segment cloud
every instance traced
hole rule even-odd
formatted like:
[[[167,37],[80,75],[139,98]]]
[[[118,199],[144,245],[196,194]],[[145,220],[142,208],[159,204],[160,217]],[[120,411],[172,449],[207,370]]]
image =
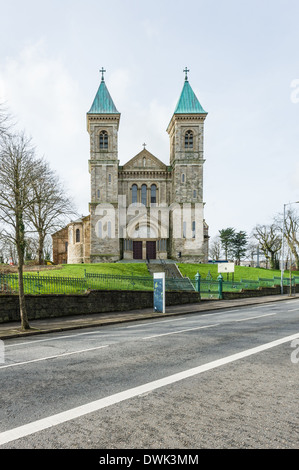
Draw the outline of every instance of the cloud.
[[[11,109],[15,112],[20,123],[28,125],[42,134],[57,136],[57,130],[63,122],[63,132],[69,134],[75,134],[78,123],[75,116],[78,108],[77,99],[79,94],[77,82],[70,76],[60,60],[56,58],[49,58],[46,54],[43,42],[41,42],[24,47],[17,58],[8,58],[5,64],[0,70],[1,84],[0,93]]]
[[[156,23],[151,20],[147,19],[143,21],[142,22],[142,28],[145,34],[148,39],[157,39],[160,37],[160,33],[159,28]]]
[[[292,185],[292,189],[294,192],[294,196],[296,192],[296,195],[297,199],[299,198],[298,194],[299,182],[299,163],[297,163],[294,169],[290,175],[290,180]]]
[[[77,203],[90,197],[84,185],[79,184],[84,171],[88,182],[87,162],[88,158],[88,136],[84,131],[85,103],[81,101],[78,83],[70,74],[59,57],[51,57],[47,52],[43,40],[27,45],[22,49],[16,57],[8,57],[0,69],[0,101],[4,101],[13,115],[19,129],[24,129],[27,134],[31,136],[36,147],[38,155],[44,155],[50,164],[51,168],[56,171],[72,192],[73,188],[82,188],[81,195],[76,190],[75,199]],[[77,166],[78,184],[68,176],[74,176],[70,170],[71,166]],[[84,204],[87,211],[87,199]]]
[[[120,104],[121,108],[127,102],[130,83],[130,73],[129,69],[123,68],[118,68],[112,72],[109,76],[109,83],[108,87],[112,95],[113,101],[115,102],[117,109]]]

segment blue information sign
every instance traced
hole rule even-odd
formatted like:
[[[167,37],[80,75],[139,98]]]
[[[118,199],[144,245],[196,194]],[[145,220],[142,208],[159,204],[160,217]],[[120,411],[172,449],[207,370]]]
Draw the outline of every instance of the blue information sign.
[[[154,311],[156,312],[160,312],[165,313],[165,273],[155,273],[154,276]]]

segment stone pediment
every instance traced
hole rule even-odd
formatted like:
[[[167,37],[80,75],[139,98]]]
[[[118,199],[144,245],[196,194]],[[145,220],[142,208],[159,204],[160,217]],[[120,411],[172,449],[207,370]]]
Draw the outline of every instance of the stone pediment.
[[[152,154],[148,151],[144,149],[134,157],[127,162],[123,167],[123,171],[130,170],[138,169],[149,170],[166,170],[166,165]]]

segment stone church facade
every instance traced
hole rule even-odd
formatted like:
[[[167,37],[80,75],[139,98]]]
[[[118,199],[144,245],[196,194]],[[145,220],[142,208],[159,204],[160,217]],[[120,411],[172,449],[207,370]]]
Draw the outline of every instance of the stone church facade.
[[[204,124],[207,114],[200,104],[189,83],[186,68],[184,85],[176,107],[167,128],[170,144],[169,165],[164,163],[145,148],[121,167],[118,158],[118,133],[120,122],[120,115],[107,88],[102,70],[102,79],[98,90],[87,116],[87,128],[90,138],[90,151],[89,168],[91,189],[89,208],[89,216],[70,222],[68,226],[52,235],[53,243],[53,263],[87,263],[112,262],[124,259],[144,260],[149,259],[171,259],[183,262],[208,262],[208,227],[204,219],[203,184],[204,144]]]

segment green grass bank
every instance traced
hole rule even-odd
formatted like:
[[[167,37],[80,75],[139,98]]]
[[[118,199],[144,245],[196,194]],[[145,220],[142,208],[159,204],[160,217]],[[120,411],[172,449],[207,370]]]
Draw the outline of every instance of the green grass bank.
[[[129,276],[142,276],[140,277],[150,276],[147,268],[146,263],[97,263],[93,264],[85,264],[63,265],[40,271],[40,276],[70,277],[77,278],[83,278],[85,270],[89,273]],[[260,278],[273,278],[273,276],[281,276],[280,270],[273,270],[261,268],[256,268],[239,266],[235,266],[234,279],[236,282],[242,279],[253,280],[257,280]],[[218,275],[218,264],[198,264],[178,263],[178,266],[183,276],[193,279],[198,271],[204,280],[210,272],[213,279],[217,279]],[[284,271],[284,277],[289,278],[289,271]],[[299,271],[293,271],[292,275],[299,276]],[[223,274],[224,280],[227,280],[227,275]],[[25,274],[37,274],[34,271]],[[229,274],[229,280],[232,280],[232,274]]]

